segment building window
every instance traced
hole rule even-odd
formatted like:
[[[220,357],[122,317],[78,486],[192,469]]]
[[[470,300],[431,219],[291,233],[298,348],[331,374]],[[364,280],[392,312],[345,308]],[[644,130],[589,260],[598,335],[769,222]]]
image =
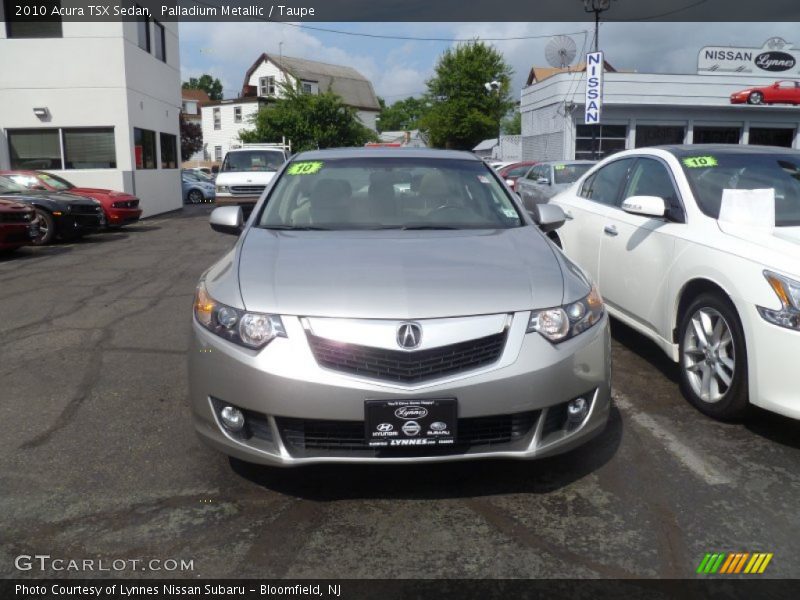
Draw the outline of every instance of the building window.
[[[683,144],[685,139],[685,127],[681,126],[637,125],[636,130],[635,148],[648,147],[667,144]]]
[[[87,128],[83,129],[64,129],[62,133],[64,150],[64,169],[103,169],[116,168],[115,140],[113,128]]]
[[[221,130],[221,119],[220,108],[213,108],[213,126],[214,130]]]
[[[6,34],[8,38],[58,38],[63,37],[62,28],[62,21],[60,16],[52,14],[54,10],[61,7],[61,0],[43,0],[35,3],[24,3],[11,0],[4,0],[4,19],[6,23]],[[18,5],[21,11],[27,11],[27,14],[16,15]]]
[[[302,92],[307,94],[311,94],[313,91],[313,87],[311,83],[307,82],[302,82]]]
[[[217,162],[221,162],[222,158],[222,147],[220,146],[215,146],[214,149],[214,160]]]
[[[242,121],[242,108],[237,106],[238,107],[234,107],[234,122],[237,123],[241,123]]]
[[[161,169],[173,169],[177,168],[177,141],[175,135],[164,133],[160,133],[161,155]]]
[[[267,76],[259,78],[259,96],[276,96],[275,76]]]
[[[183,101],[183,110],[184,114],[191,115],[198,115],[198,103],[194,101]]]
[[[146,52],[150,53],[151,44],[150,41],[150,35],[149,18],[145,16],[137,18],[136,22],[137,28],[137,36],[138,46]],[[137,9],[142,10],[142,6],[135,5]]]
[[[737,127],[711,126],[694,126],[693,144],[713,144],[717,143],[730,144],[739,144],[741,130]]]
[[[9,146],[11,169],[62,169],[59,129],[42,129],[40,130],[9,130],[7,134]]]
[[[627,126],[623,125],[576,125],[576,146],[575,159],[595,160],[601,159],[626,148]]]
[[[749,144],[755,145],[778,146],[792,148],[795,135],[795,129],[787,128],[761,128],[751,127],[749,134]]]
[[[166,62],[166,48],[165,29],[163,25],[157,21],[154,20],[153,24],[154,26],[154,41],[155,57],[161,61]]]
[[[136,169],[157,169],[156,154],[156,136],[154,131],[136,128],[134,128],[134,137],[135,163]]]

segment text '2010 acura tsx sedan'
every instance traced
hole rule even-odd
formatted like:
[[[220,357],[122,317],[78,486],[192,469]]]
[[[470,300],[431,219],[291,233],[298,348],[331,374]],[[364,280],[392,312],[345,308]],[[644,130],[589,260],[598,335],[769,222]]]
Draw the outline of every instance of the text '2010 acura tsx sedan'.
[[[303,152],[282,168],[244,226],[240,207],[219,207],[211,215],[212,229],[240,235],[235,247],[203,275],[196,293],[189,364],[191,401],[198,435],[215,448],[245,461],[288,466],[319,462],[373,462],[435,461],[490,457],[533,458],[559,453],[579,445],[604,428],[610,410],[610,339],[604,303],[590,280],[543,235],[564,223],[561,208],[543,205],[529,215],[491,169],[471,154],[448,151],[350,149]]]

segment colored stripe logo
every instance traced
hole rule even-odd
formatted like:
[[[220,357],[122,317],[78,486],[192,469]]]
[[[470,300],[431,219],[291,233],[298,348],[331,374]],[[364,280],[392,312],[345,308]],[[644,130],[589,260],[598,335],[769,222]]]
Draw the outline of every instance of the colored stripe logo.
[[[702,574],[762,574],[773,557],[773,553],[753,553],[734,552],[730,553],[706,553],[695,573]]]

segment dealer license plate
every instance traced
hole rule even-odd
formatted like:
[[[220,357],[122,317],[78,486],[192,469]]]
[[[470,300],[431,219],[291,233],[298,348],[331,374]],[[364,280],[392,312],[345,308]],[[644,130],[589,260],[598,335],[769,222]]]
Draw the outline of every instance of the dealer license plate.
[[[455,443],[457,423],[457,399],[431,399],[429,400],[368,400],[365,404],[366,439],[370,447],[389,448],[435,446],[451,446]]]

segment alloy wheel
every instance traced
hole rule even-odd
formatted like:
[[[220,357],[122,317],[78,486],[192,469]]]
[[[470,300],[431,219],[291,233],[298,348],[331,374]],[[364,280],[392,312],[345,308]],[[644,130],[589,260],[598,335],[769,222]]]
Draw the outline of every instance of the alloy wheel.
[[[727,393],[731,386],[736,371],[736,358],[734,342],[730,326],[723,316],[713,308],[704,307],[699,309],[693,314],[686,327],[684,334],[684,350],[683,365],[688,381],[696,395],[705,402],[712,403],[719,402]]]

